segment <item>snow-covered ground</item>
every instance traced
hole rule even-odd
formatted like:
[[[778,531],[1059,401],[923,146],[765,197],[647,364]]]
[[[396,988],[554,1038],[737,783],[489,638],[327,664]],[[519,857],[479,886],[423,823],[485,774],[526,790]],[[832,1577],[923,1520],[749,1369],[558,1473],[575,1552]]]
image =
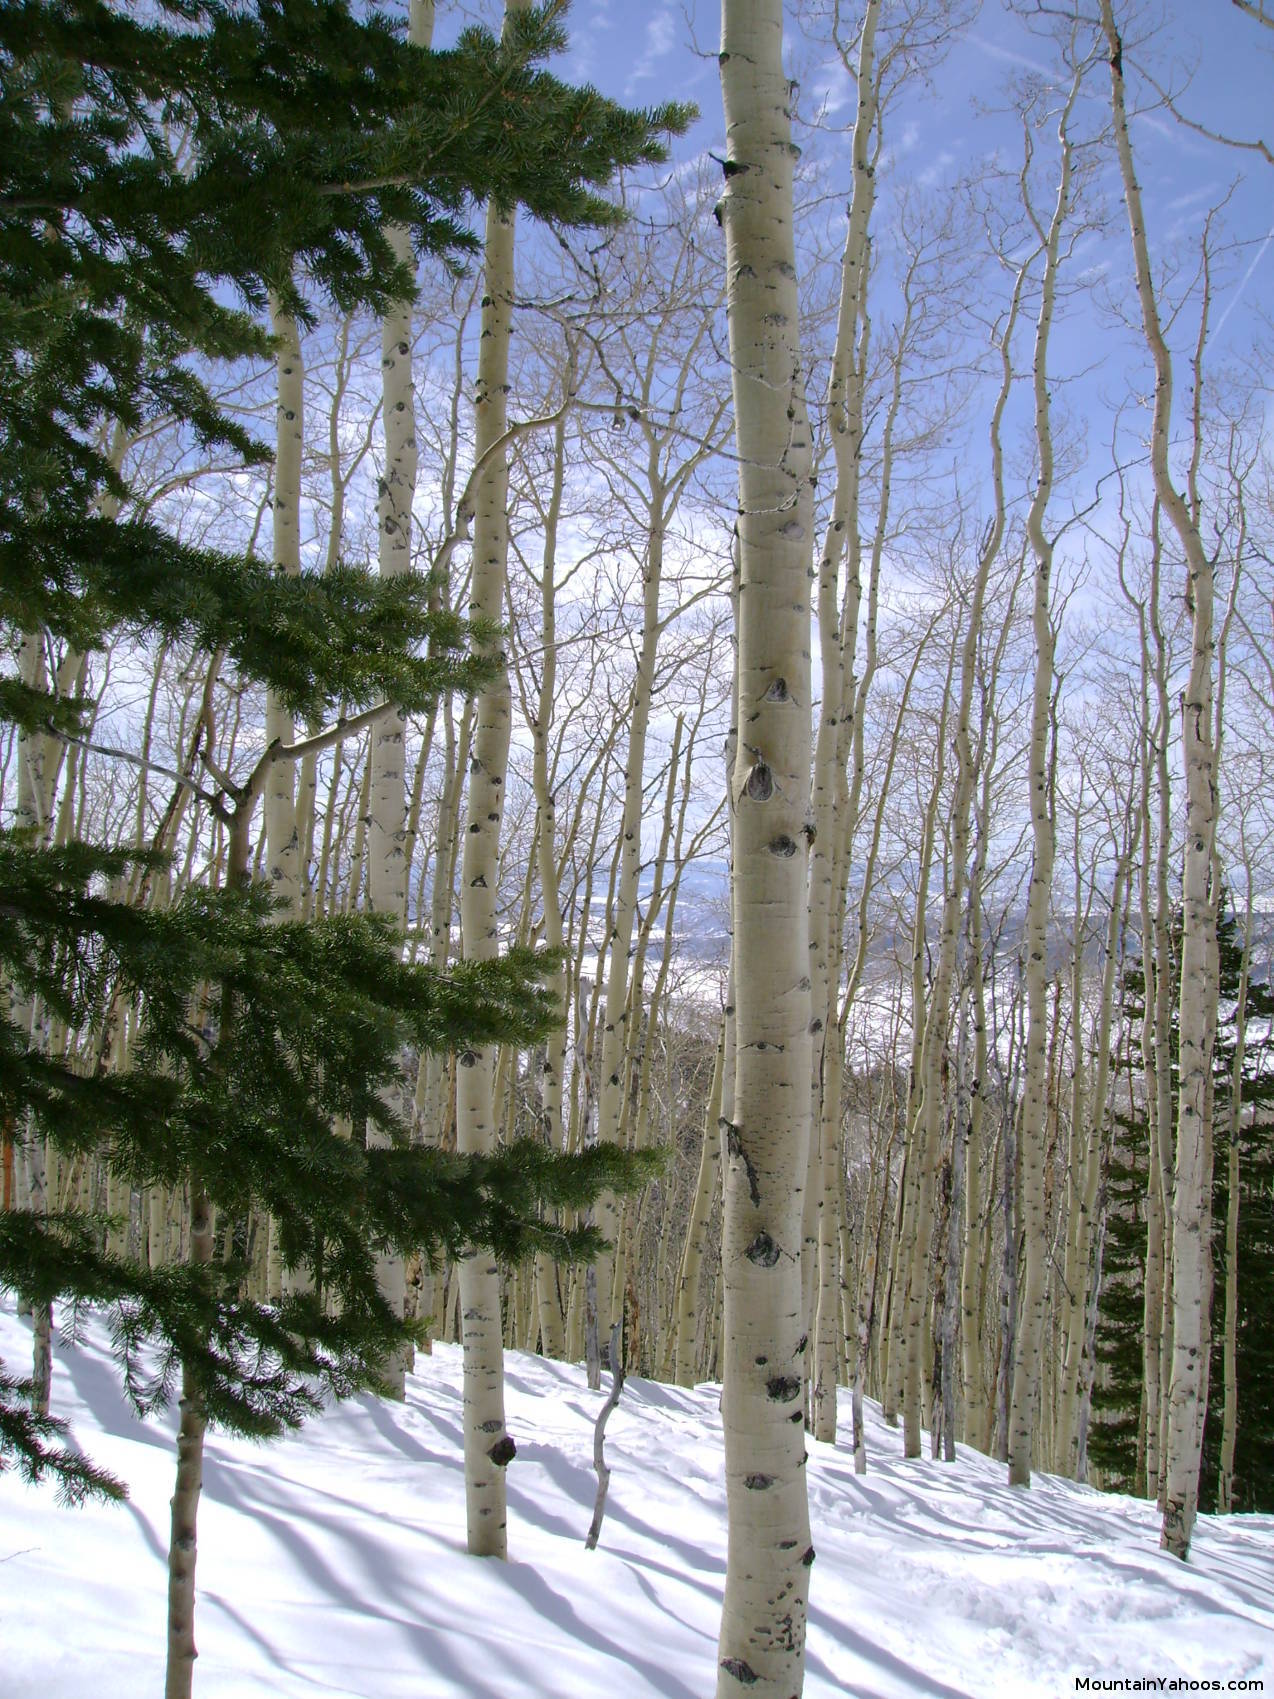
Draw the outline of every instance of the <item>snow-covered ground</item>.
[[[613,1474],[600,1551],[582,1547],[593,1504],[592,1426],[600,1401],[575,1369],[516,1354],[507,1359],[508,1416],[519,1450],[509,1476],[511,1562],[503,1565],[465,1555],[459,1351],[442,1347],[420,1362],[402,1408],[364,1398],[327,1413],[298,1436],[267,1447],[212,1438],[200,1514],[197,1695],[202,1699],[311,1699],[319,1694],[378,1699],[702,1699],[711,1694],[725,1552],[725,1518],[716,1392],[630,1380],[606,1433]],[[1189,1566],[1161,1556],[1151,1507],[1042,1476],[1028,1493],[1009,1491],[1000,1466],[963,1449],[956,1465],[901,1459],[901,1438],[870,1411],[870,1474],[856,1479],[846,1450],[810,1443],[809,1478],[814,1539],[807,1692],[811,1699],[957,1699],[1056,1699],[1076,1692],[1076,1678],[1171,1678],[1274,1685],[1274,1518],[1201,1519]],[[79,1345],[58,1347],[53,1397],[85,1450],[131,1483],[129,1504],[60,1510],[51,1491],[0,1476],[0,1694],[5,1699],[140,1699],[162,1691],[167,1513],[173,1474],[172,1419],[138,1423],[124,1408],[97,1329]],[[29,1342],[10,1305],[0,1310],[0,1356],[18,1367]]]

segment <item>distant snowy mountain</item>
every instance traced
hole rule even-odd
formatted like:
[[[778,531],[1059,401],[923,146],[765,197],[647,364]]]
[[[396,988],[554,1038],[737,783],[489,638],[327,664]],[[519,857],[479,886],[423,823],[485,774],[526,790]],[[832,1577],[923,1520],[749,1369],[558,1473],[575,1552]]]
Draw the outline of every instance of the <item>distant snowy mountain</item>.
[[[703,1699],[712,1692],[726,1545],[718,1392],[630,1380],[605,1436],[612,1479],[599,1552],[582,1547],[593,1504],[592,1430],[603,1395],[588,1393],[581,1370],[516,1354],[507,1359],[509,1425],[520,1449],[509,1471],[510,1563],[465,1555],[459,1350],[439,1348],[420,1360],[403,1407],[362,1398],[325,1415],[296,1437],[266,1448],[214,1436],[209,1446],[199,1535],[196,1696],[209,1699]],[[1219,1688],[1274,1691],[1274,1517],[1202,1518],[1188,1566],[1159,1554],[1154,1506],[1039,1476],[1028,1493],[1006,1487],[1003,1467],[963,1448],[955,1465],[901,1459],[901,1437],[869,1410],[870,1474],[856,1478],[847,1449],[810,1443],[809,1480],[814,1546],[806,1699],[1052,1699],[1152,1677]],[[131,1482],[128,1506],[58,1510],[52,1492],[0,1476],[0,1693],[7,1699],[143,1699],[162,1690],[168,1500],[173,1485],[173,1421],[135,1422],[120,1399],[98,1326],[90,1323],[81,1345],[58,1347],[53,1400],[86,1450]],[[0,1356],[16,1367],[29,1351],[29,1332],[8,1307],[0,1310]]]

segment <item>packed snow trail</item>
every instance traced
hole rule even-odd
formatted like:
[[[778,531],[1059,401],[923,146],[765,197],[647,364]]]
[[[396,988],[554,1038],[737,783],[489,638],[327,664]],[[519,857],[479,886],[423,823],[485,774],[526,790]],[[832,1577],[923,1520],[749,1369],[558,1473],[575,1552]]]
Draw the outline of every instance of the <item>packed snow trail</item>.
[[[509,1475],[510,1563],[465,1555],[460,1351],[441,1346],[419,1361],[402,1407],[363,1397],[326,1413],[294,1437],[266,1446],[211,1436],[199,1522],[197,1699],[657,1699],[701,1699],[713,1689],[726,1531],[717,1388],[685,1390],[630,1378],[605,1433],[612,1478],[599,1551],[583,1550],[597,1482],[591,1468],[593,1421],[605,1393],[588,1393],[581,1370],[514,1353],[507,1358],[508,1422],[519,1448]],[[1155,1507],[1040,1476],[1028,1493],[1007,1488],[1002,1466],[962,1447],[955,1465],[901,1458],[901,1437],[868,1408],[870,1474],[855,1478],[849,1450],[810,1443],[809,1480],[815,1546],[806,1699],[1058,1699],[1119,1677],[1218,1682],[1259,1681],[1274,1695],[1274,1517],[1201,1518],[1188,1566],[1160,1554]],[[58,1509],[52,1491],[0,1475],[0,1699],[141,1699],[162,1691],[168,1510],[174,1467],[172,1416],[139,1423],[125,1408],[96,1323],[77,1344],[58,1344],[52,1402],[86,1452],[130,1483],[127,1505]],[[0,1357],[20,1369],[30,1334],[8,1303],[0,1311]]]

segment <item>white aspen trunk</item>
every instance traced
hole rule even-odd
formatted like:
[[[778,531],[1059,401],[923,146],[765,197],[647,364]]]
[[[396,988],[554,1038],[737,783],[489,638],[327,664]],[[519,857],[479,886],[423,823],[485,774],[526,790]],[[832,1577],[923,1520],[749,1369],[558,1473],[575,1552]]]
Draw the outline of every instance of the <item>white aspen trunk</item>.
[[[932,1078],[926,1077],[931,1058],[925,1039],[931,1019],[946,1028],[932,1012],[937,1007],[931,990],[926,1014],[927,908],[943,780],[952,668],[949,663],[944,683],[932,785],[921,834],[919,871],[912,941],[912,1003],[913,1039],[908,1101],[907,1187],[904,1192],[898,1273],[901,1295],[898,1340],[900,1358],[905,1457],[920,1456],[930,1255],[934,1223],[934,1187],[937,1175],[943,1118],[941,1111],[941,1042],[932,1053]],[[926,1102],[933,1105],[932,1118],[926,1112]]]
[[[1055,478],[1047,366],[1049,339],[1055,307],[1061,236],[1070,208],[1072,152],[1067,123],[1080,86],[1076,76],[1059,122],[1060,178],[1053,215],[1044,242],[1045,264],[1033,359],[1034,416],[1039,458],[1038,480],[1027,517],[1027,530],[1036,563],[1032,618],[1036,658],[1032,703],[1029,783],[1033,852],[1026,921],[1027,1034],[1021,1121],[1018,1143],[1025,1258],[1013,1361],[1007,1439],[1009,1484],[1030,1487],[1034,1427],[1042,1379],[1047,1272],[1046,1265],[1045,1170],[1047,1130],[1047,931],[1054,861],[1055,829],[1049,752],[1055,640],[1050,610],[1053,545],[1043,526]]]
[[[888,1158],[886,1154],[886,1174],[880,1197],[878,1217],[869,1209],[864,1253],[860,1260],[852,1316],[845,1328],[847,1366],[851,1367],[853,1440],[856,1473],[867,1472],[863,1407],[872,1338],[876,1330],[878,1270],[889,1205]],[[917,647],[900,695],[881,779],[871,838],[865,856],[857,919],[857,944],[843,998],[838,1040],[843,1060],[845,1031],[866,964],[870,941],[869,909],[895,760],[902,743],[901,732],[911,692],[926,647],[927,635]],[[855,770],[851,796],[860,793],[863,769],[862,717],[860,713],[855,726]],[[874,666],[874,614],[868,617],[868,665],[864,673],[864,687]],[[844,1217],[839,1223],[841,1233],[848,1237]],[[849,1266],[842,1248],[842,1271]],[[877,571],[873,563],[873,603]],[[878,1219],[875,1232],[869,1223]],[[889,1305],[885,1305],[887,1331]]]
[[[727,1571],[718,1657],[717,1699],[791,1699],[802,1687],[811,1548],[800,1415],[805,1351],[799,1259],[801,1203],[809,1139],[811,1020],[806,890],[811,706],[809,657],[810,449],[803,396],[793,229],[793,166],[788,83],[782,68],[782,8],[777,0],[724,0],[720,63],[727,142],[726,184],[718,210],[726,241],[729,334],[739,461],[738,745],[732,783],[736,1076],[732,1122],[726,1133],[724,1196],[724,1420],[728,1523]]]
[[[533,742],[533,782],[537,811],[537,854],[545,944],[555,952],[563,949],[564,927],[558,872],[556,834],[556,800],[550,784],[548,743],[557,688],[556,615],[555,582],[557,538],[565,476],[567,416],[564,408],[555,426],[552,485],[545,520],[541,583],[541,628],[543,643],[539,698],[531,726]],[[563,1148],[563,1086],[566,1058],[567,979],[564,961],[550,983],[561,1014],[561,1024],[546,1038],[540,1080],[540,1116],[542,1136],[554,1151]],[[535,1272],[541,1349],[546,1356],[561,1358],[565,1351],[564,1321],[558,1295],[558,1271],[553,1261],[542,1253],[536,1257]],[[573,348],[564,379],[567,398],[575,390],[575,364]]]
[[[445,968],[450,956],[456,868],[459,856],[461,801],[472,742],[474,711],[472,700],[464,705],[460,727],[456,728],[450,704],[444,702],[445,776],[436,822],[433,884],[430,899],[427,961],[436,968]],[[454,1071],[448,1058],[432,1051],[422,1058],[417,1079],[415,1117],[416,1134],[427,1143],[444,1143],[450,1117],[446,1114],[449,1078]]]
[[[483,299],[475,399],[475,460],[489,454],[476,497],[470,615],[497,626],[503,622],[508,543],[506,452],[494,449],[507,429],[508,364],[514,279],[514,210],[491,203],[486,220]],[[464,1258],[459,1271],[464,1367],[464,1437],[468,1549],[471,1555],[507,1556],[505,1469],[516,1451],[505,1425],[499,1269],[489,1251]],[[477,697],[461,875],[461,925],[466,959],[492,959],[499,953],[496,915],[511,713],[508,673],[501,640],[497,635],[479,650],[498,659],[498,673]],[[459,1058],[457,1097],[457,1143],[461,1154],[481,1154],[495,1149],[499,1106],[494,1102],[496,1045],[468,1048]],[[506,0],[506,15],[524,8],[525,0]]]
[[[304,412],[304,369],[297,322],[271,301],[272,330],[279,343],[277,358],[277,424],[273,503],[273,552],[276,569],[295,577],[300,571],[300,515]],[[300,912],[301,873],[295,801],[295,776],[293,762],[284,760],[272,762],[264,798],[266,875],[286,919]],[[290,744],[296,735],[293,717],[271,690],[266,692],[266,744]]]
[[[17,741],[18,780],[14,822],[16,829],[31,833],[33,841],[46,848],[50,841],[52,821],[52,740],[43,734],[20,731]],[[17,1128],[16,1183],[20,1207],[36,1215],[46,1215],[50,1206],[51,1176],[47,1140],[28,1122]],[[49,1415],[52,1374],[52,1304],[42,1300],[31,1305],[33,1339],[31,1407],[36,1416]],[[41,1000],[18,993],[10,995],[13,1024],[31,1051],[44,1051],[48,1042],[47,1021]],[[22,683],[33,689],[45,689],[48,682],[43,633],[23,634],[19,656],[19,672]]]
[[[1144,976],[1147,1005],[1144,1053],[1154,1058],[1147,1067],[1148,1127],[1151,1144],[1148,1170],[1144,1377],[1146,1408],[1145,1437],[1145,1489],[1150,1496],[1162,1497],[1165,1425],[1171,1368],[1172,1293],[1171,1287],[1174,1175],[1172,1091],[1172,1012],[1174,985],[1178,980],[1171,936],[1172,901],[1169,886],[1173,850],[1172,793],[1169,765],[1171,714],[1168,689],[1169,656],[1161,614],[1160,582],[1162,555],[1160,504],[1156,501],[1152,517],[1152,552],[1149,620],[1155,651],[1149,670],[1157,702],[1154,736],[1154,784],[1157,801],[1157,840],[1154,865],[1153,976]]]
[[[1139,623],[1141,655],[1140,718],[1138,749],[1138,826],[1141,844],[1138,877],[1138,927],[1143,984],[1143,1007],[1139,1038],[1145,1090],[1148,1137],[1147,1185],[1145,1199],[1147,1234],[1143,1284],[1143,1367],[1133,1490],[1141,1495],[1147,1492],[1147,1437],[1153,1430],[1157,1455],[1157,1423],[1146,1422],[1148,1400],[1152,1391],[1157,1411],[1159,1327],[1151,1322],[1162,1302],[1162,1212],[1158,1179],[1158,1161],[1155,1020],[1155,948],[1152,917],[1151,740],[1150,680],[1152,671],[1145,605],[1135,603]],[[1157,607],[1158,561],[1157,546],[1152,554],[1151,607]],[[1160,1278],[1152,1299],[1156,1260]],[[1160,854],[1165,840],[1160,832]]]
[[[674,1380],[678,1386],[694,1385],[695,1371],[696,1323],[699,1306],[699,1289],[708,1229],[716,1190],[719,1182],[723,1110],[723,1082],[726,1042],[726,1022],[723,1016],[704,1124],[700,1160],[684,1251],[679,1270],[676,1303]]]
[[[380,326],[385,460],[378,501],[378,567],[383,580],[407,575],[412,567],[412,513],[418,460],[413,386],[411,301],[393,303]],[[407,906],[407,866],[405,852],[405,715],[391,706],[369,728],[368,802],[366,836],[368,910],[389,917],[395,926],[405,925]],[[385,1301],[401,1316],[406,1304],[405,1264],[401,1255],[382,1252],[377,1259],[377,1281]],[[384,1392],[395,1399],[403,1399],[411,1351],[403,1346],[380,1365]],[[432,38],[433,0],[412,0],[409,10],[409,39],[427,48]],[[408,232],[393,227],[386,233],[397,261],[411,265],[413,255]],[[389,1146],[389,1136],[378,1129],[368,1129],[369,1144]]]
[[[643,615],[642,634],[628,712],[628,736],[618,875],[610,936],[599,1072],[598,1142],[618,1141],[625,1094],[626,1058],[634,1022],[637,985],[630,971],[630,952],[640,876],[645,752],[653,694],[655,661],[660,630],[659,599],[663,568],[666,497],[659,462],[658,445],[652,434],[649,438],[647,472],[649,498],[643,579]],[[604,1193],[597,1202],[597,1223],[612,1248],[598,1257],[599,1331],[606,1338],[619,1310],[614,1308],[615,1258],[619,1251],[619,1213],[613,1193]]]
[[[276,360],[277,402],[276,450],[272,513],[272,546],[275,569],[293,577],[300,573],[301,471],[304,429],[304,366],[297,323],[271,297],[271,328],[279,344]],[[264,874],[279,905],[280,919],[298,917],[302,908],[302,869],[295,792],[295,769],[292,760],[275,760],[268,770],[263,801]],[[308,1276],[283,1269],[279,1255],[277,1230],[272,1222],[268,1230],[267,1279],[271,1294],[308,1286]],[[291,713],[269,689],[266,693],[265,745],[293,743],[297,730]]]
[[[1081,1153],[1082,1179],[1076,1193],[1073,1219],[1069,1223],[1063,1343],[1064,1351],[1058,1419],[1058,1467],[1073,1478],[1080,1479],[1081,1453],[1079,1406],[1082,1372],[1089,1328],[1090,1296],[1097,1275],[1092,1266],[1092,1242],[1108,1111],[1110,1052],[1120,935],[1125,921],[1125,896],[1134,843],[1117,863],[1104,948],[1103,971],[1094,1047],[1094,1078],[1086,1103]],[[1078,1029],[1072,1038],[1078,1050]]]
[[[1215,825],[1216,767],[1212,719],[1213,567],[1199,534],[1197,518],[1171,479],[1169,460],[1173,386],[1172,360],[1161,325],[1127,119],[1120,38],[1110,0],[1101,0],[1100,15],[1110,57],[1112,112],[1145,337],[1156,370],[1150,457],[1156,496],[1172,524],[1186,559],[1187,603],[1191,613],[1191,664],[1181,705],[1186,801],[1177,1124],[1172,1210],[1172,1373],[1167,1415],[1163,1487],[1163,1548],[1183,1559],[1187,1557],[1197,1506],[1206,1323],[1205,1306],[1210,1283],[1210,1247],[1205,1242],[1210,1186],[1210,1080],[1217,997],[1213,907],[1210,885]]]
[[[1238,1424],[1237,1345],[1238,1319],[1238,1237],[1240,1206],[1240,1144],[1242,1136],[1243,1076],[1246,1048],[1246,1017],[1253,925],[1253,884],[1249,868],[1243,944],[1238,994],[1235,1011],[1235,1045],[1231,1068],[1228,1119],[1227,1199],[1223,1340],[1223,1403],[1217,1502],[1217,1513],[1226,1514],[1233,1512],[1233,1476]]]
[[[685,716],[677,715],[668,769],[662,827],[654,864],[653,883],[634,958],[630,1031],[640,1033],[625,1117],[625,1144],[636,1150],[651,1146],[650,1106],[651,1080],[655,1040],[663,1017],[673,946],[673,930],[683,856],[684,831],[693,751],[693,734],[684,759],[684,781],[678,786]],[[626,1230],[622,1256],[617,1256],[612,1310],[618,1316],[625,1293],[636,1295],[641,1274],[641,1255],[648,1215],[649,1190],[625,1205]],[[643,1015],[640,1006],[647,955],[655,921],[662,907],[664,914],[662,946],[654,984]],[[635,1372],[640,1372],[641,1313],[632,1313],[626,1329],[627,1361]],[[670,858],[674,871],[671,881],[665,884]],[[657,1326],[658,1306],[648,1319]],[[656,1338],[654,1360],[658,1363],[658,1343]]]
[[[189,1371],[183,1367],[177,1447],[178,1465],[171,1510],[169,1556],[168,1627],[165,1699],[190,1699],[196,1649],[194,1630],[197,1515],[202,1487],[202,1471],[207,1420],[202,1397]],[[190,1262],[202,1265],[211,1262],[213,1251],[212,1207],[206,1195],[197,1188],[191,1200]]]
[[[924,1024],[917,1152],[922,1161],[917,1222],[921,1230],[913,1252],[914,1301],[924,1297],[923,1231],[930,1212],[931,1191],[944,1125],[943,1078],[961,920],[966,901],[970,825],[979,758],[969,734],[977,657],[990,567],[999,550],[1004,524],[999,428],[1010,380],[1009,340],[1020,294],[1021,273],[1005,341],[1004,379],[992,422],[992,457],[997,496],[996,511],[979,555],[960,654],[960,681],[954,736],[956,779],[950,819],[950,848],[937,960]],[[967,1166],[966,1119],[957,1128],[958,1164],[953,1171],[955,1186],[951,1199],[953,1237],[948,1248],[947,1307],[942,1355],[951,1405],[945,1433],[950,1447],[954,1447],[954,1356],[958,1327],[957,1268],[954,1260]],[[918,1447],[918,1377],[909,1387],[903,1415],[912,1412],[915,1442]],[[920,1331],[916,1315],[909,1310],[908,1362],[910,1378]]]
[[[813,1433],[821,1442],[836,1443],[841,1334],[840,1245],[838,1222],[841,1193],[841,1100],[844,1052],[843,1031],[834,1014],[823,1034],[823,1064],[818,1080],[818,1102],[812,1106],[811,1144],[815,1142],[814,1127],[818,1128],[817,1297],[814,1314],[812,1395]],[[834,959],[839,962],[839,950],[832,949]]]
[[[977,760],[981,775],[976,825],[976,846],[969,881],[969,992],[973,1030],[974,1081],[971,1089],[969,1147],[966,1171],[968,1198],[966,1237],[961,1273],[962,1376],[964,1391],[964,1442],[990,1453],[996,1414],[995,1391],[996,1372],[989,1361],[986,1319],[992,1262],[992,1241],[996,1212],[996,1172],[1002,1134],[1002,1118],[991,1153],[985,1185],[981,1181],[985,1110],[990,1095],[987,1073],[989,1061],[983,898],[984,879],[991,834],[992,786],[999,746],[999,723],[996,707],[999,673],[1012,625],[1025,559],[1024,555],[1011,588],[999,636],[982,689],[981,725]],[[1011,1235],[1011,1225],[1006,1217],[1004,1234]]]
[[[810,1150],[804,1205],[802,1271],[807,1319],[814,1331],[812,1423],[816,1437],[834,1443],[836,1427],[836,1378],[828,1346],[835,1339],[831,1294],[835,1283],[838,1236],[834,1235],[834,1177],[839,1154],[839,1100],[832,1104],[828,1090],[829,1046],[837,1042],[836,1014],[839,949],[834,933],[839,883],[837,814],[845,809],[847,674],[854,666],[861,598],[860,496],[868,330],[866,307],[870,265],[870,223],[875,197],[873,146],[876,117],[875,41],[880,0],[868,0],[860,35],[856,84],[858,101],[851,148],[853,176],[841,276],[836,344],[829,385],[829,421],[836,477],[833,505],[819,564],[818,613],[823,699],[818,721],[811,801],[815,832],[810,861],[809,918],[813,1059]],[[841,560],[848,555],[843,615],[839,580]]]

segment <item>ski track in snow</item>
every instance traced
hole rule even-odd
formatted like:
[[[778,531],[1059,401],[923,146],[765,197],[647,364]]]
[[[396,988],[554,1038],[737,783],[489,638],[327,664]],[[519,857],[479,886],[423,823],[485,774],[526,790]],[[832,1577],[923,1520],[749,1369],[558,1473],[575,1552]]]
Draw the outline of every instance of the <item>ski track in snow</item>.
[[[654,1699],[704,1699],[712,1693],[725,1553],[725,1514],[717,1388],[680,1389],[630,1378],[605,1434],[612,1479],[599,1552],[582,1548],[594,1497],[592,1425],[604,1393],[589,1394],[580,1369],[514,1353],[506,1358],[507,1415],[519,1448],[509,1478],[510,1563],[471,1559],[465,1554],[460,1351],[445,1346],[420,1359],[403,1407],[364,1397],[327,1412],[298,1435],[267,1446],[211,1435],[199,1521],[196,1699]],[[1059,1699],[1076,1691],[1075,1677],[1259,1678],[1274,1692],[1274,1517],[1201,1518],[1188,1566],[1160,1554],[1154,1506],[1040,1475],[1028,1494],[1007,1488],[1002,1466],[961,1446],[956,1465],[901,1458],[901,1436],[868,1407],[869,1475],[856,1478],[848,1449],[808,1442],[813,1543],[807,1699]],[[78,1344],[58,1343],[52,1404],[90,1455],[130,1483],[127,1505],[58,1509],[51,1489],[0,1476],[0,1699],[135,1699],[162,1691],[168,1510],[175,1464],[173,1414],[139,1423],[124,1406],[99,1325],[89,1322]],[[29,1361],[29,1329],[0,1307],[0,1354],[13,1369]]]

